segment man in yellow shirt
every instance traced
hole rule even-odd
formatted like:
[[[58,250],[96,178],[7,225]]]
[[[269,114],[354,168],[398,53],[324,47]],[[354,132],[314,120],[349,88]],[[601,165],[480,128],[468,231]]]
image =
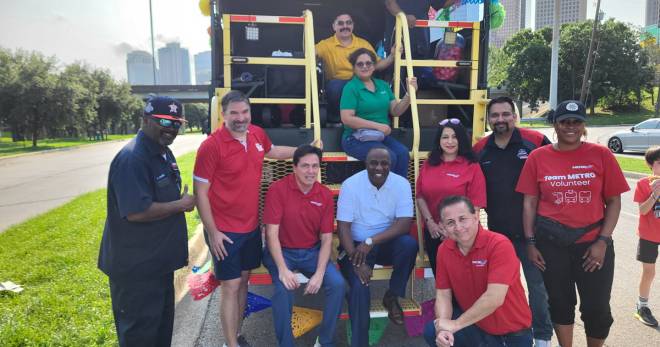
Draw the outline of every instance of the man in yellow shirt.
[[[344,85],[353,77],[353,69],[347,57],[358,48],[365,48],[375,52],[371,44],[367,41],[353,34],[354,22],[349,14],[340,14],[335,19],[332,25],[335,35],[323,40],[316,44],[316,54],[324,63],[324,70],[326,82],[325,86],[326,96],[328,104],[328,123],[339,123],[339,103]],[[387,58],[379,60],[376,64],[375,70],[381,70],[388,68],[393,62],[394,55],[390,54]]]

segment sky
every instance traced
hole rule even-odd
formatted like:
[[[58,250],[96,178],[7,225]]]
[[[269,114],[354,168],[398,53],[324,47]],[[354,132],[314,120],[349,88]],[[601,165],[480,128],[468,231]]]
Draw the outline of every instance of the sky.
[[[0,47],[38,51],[48,56],[55,56],[62,65],[82,61],[93,67],[107,69],[117,78],[126,80],[126,53],[138,49],[150,52],[149,0],[0,0]],[[210,50],[208,35],[206,29],[210,23],[209,17],[203,17],[198,6],[198,0],[152,0],[154,19],[154,32],[156,50],[169,42],[179,41],[183,47],[188,49],[193,61],[193,55],[202,51]],[[645,0],[602,0],[601,7],[607,18],[613,17],[618,20],[640,26],[644,24]],[[595,11],[595,1],[588,0],[587,18],[593,18]]]

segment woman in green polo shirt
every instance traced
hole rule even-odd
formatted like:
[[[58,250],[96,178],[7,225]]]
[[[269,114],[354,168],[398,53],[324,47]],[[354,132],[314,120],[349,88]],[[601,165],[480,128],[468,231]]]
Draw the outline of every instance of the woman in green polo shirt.
[[[401,100],[397,102],[387,82],[372,77],[376,60],[375,54],[369,50],[361,48],[350,54],[349,59],[354,69],[354,77],[344,86],[340,104],[341,119],[344,125],[344,130],[342,138],[342,147],[347,154],[361,161],[365,160],[369,150],[374,147],[385,147],[389,150],[391,161],[391,171],[406,178],[409,159],[409,149],[405,146],[390,136],[391,130],[389,123],[389,116],[398,117],[410,106],[410,99],[408,92]],[[417,89],[416,77],[411,77],[408,82],[411,87]]]

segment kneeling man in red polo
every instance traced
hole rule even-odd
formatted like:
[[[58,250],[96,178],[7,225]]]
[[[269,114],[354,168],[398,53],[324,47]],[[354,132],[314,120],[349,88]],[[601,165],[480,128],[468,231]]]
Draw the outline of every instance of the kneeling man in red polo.
[[[532,347],[531,314],[520,279],[520,264],[512,244],[506,237],[483,228],[473,205],[465,196],[451,196],[443,200],[439,208],[441,221],[450,238],[442,244],[438,250],[437,257],[435,320],[426,325],[424,335],[429,346],[454,347],[482,346],[497,347],[501,346],[524,347]],[[452,306],[452,297],[458,305]]]

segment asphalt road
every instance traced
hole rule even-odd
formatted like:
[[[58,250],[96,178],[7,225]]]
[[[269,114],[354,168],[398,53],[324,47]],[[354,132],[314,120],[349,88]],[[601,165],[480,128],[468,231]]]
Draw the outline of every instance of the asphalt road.
[[[109,165],[117,152],[128,141],[115,141],[63,150],[46,152],[4,159],[0,159],[0,226],[0,232],[15,224],[42,213],[69,201],[78,195],[104,187],[107,183],[107,177]],[[198,134],[192,134],[178,137],[171,147],[175,155],[180,155],[196,150],[205,136]]]
[[[638,293],[638,283],[641,272],[641,266],[635,259],[637,242],[636,229],[638,220],[637,205],[632,202],[632,191],[622,195],[623,208],[614,234],[615,256],[615,273],[612,293],[611,306],[615,321],[605,346],[615,346],[656,347],[660,346],[660,329],[654,329],[643,325],[633,317]],[[175,326],[175,341],[179,342],[178,346],[191,346],[200,347],[221,346],[224,341],[219,325],[219,291],[217,290],[203,301],[193,302],[188,298],[178,305]],[[244,324],[243,332],[252,347],[276,346],[271,310],[267,309],[248,317]],[[390,323],[378,346],[426,346],[421,337],[409,338],[403,328]],[[420,302],[433,298],[434,292],[432,280],[426,279],[415,283],[415,294]],[[296,304],[305,307],[323,309],[323,299],[321,295],[306,297],[297,292]],[[660,275],[655,281],[650,301],[656,317],[660,316]],[[586,346],[583,325],[579,318],[579,311],[576,310],[575,340],[573,345],[577,347]],[[297,339],[297,346],[312,346],[318,333],[317,328]],[[346,322],[339,322],[337,334],[337,347],[346,346]],[[272,286],[251,286],[250,291],[268,297],[272,294]],[[382,295],[385,285],[381,283],[372,286],[372,298],[378,298]],[[627,182],[633,190],[637,181],[630,178]],[[193,320],[197,320],[199,324],[186,324]],[[188,335],[184,339],[177,335]],[[558,345],[555,338],[554,346]]]

